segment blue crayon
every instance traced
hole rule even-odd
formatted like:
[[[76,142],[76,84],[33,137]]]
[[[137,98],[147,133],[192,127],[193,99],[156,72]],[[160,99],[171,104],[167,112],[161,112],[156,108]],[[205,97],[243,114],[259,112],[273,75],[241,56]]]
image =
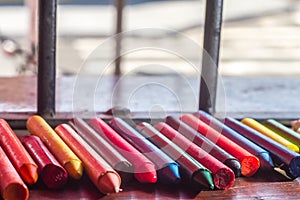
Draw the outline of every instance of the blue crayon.
[[[209,125],[216,130],[234,142],[240,145],[251,153],[259,158],[261,164],[260,169],[265,170],[269,170],[274,168],[274,164],[269,152],[259,146],[250,140],[241,135],[234,130],[204,111],[199,111],[193,114],[200,119],[200,120]]]
[[[300,176],[300,155],[297,153],[289,149],[270,138],[264,135],[250,127],[230,117],[226,117],[224,121],[225,124],[250,140],[255,141],[255,143],[269,151],[270,154],[275,158],[276,158],[275,165],[275,169],[279,168],[281,170],[276,170],[282,173],[283,170],[285,174],[286,175],[292,179],[296,178]]]
[[[157,168],[158,180],[163,183],[179,183],[181,179],[179,169],[179,165],[172,159],[168,155],[163,152],[156,146],[147,139],[135,129],[123,120],[120,118],[114,118],[110,121],[109,125],[116,131],[126,140],[133,146],[151,160],[155,164]]]

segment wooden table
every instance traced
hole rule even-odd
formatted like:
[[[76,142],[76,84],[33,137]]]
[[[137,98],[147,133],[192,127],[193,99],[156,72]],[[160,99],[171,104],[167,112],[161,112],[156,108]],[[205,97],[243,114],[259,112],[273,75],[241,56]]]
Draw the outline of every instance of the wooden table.
[[[60,190],[51,190],[47,189],[40,183],[31,188],[30,189],[30,199],[37,199],[42,198],[43,200],[58,199],[135,199],[300,199],[300,180],[296,179],[292,181],[287,181],[280,175],[270,172],[260,172],[252,177],[238,177],[233,187],[227,190],[215,190],[209,191],[205,190],[199,191],[190,188],[182,184],[180,185],[145,184],[141,184],[135,181],[122,185],[123,192],[104,196],[97,190],[89,180],[87,176],[85,176],[79,181],[70,181],[64,189]]]

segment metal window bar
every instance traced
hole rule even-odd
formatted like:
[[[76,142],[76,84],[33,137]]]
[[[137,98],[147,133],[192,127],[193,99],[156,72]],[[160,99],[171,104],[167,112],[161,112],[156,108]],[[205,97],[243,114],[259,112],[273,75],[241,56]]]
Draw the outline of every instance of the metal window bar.
[[[39,0],[39,14],[38,43],[39,45],[38,56],[38,99],[37,113],[45,117],[54,117],[55,113],[55,97],[56,61],[56,20],[57,0],[46,0],[48,1]],[[211,57],[213,62],[218,66],[219,55],[220,37],[222,21],[222,8],[223,0],[206,0],[206,11],[204,33],[204,48]],[[216,94],[217,86],[217,68],[211,66],[210,62],[205,59],[203,59],[200,85],[199,108],[212,113],[215,111]],[[122,28],[122,10],[120,14],[117,15],[117,33]],[[117,0],[116,6],[118,11],[124,7],[124,0]],[[121,58],[117,62],[117,68],[120,64]],[[116,69],[118,73],[122,69]]]

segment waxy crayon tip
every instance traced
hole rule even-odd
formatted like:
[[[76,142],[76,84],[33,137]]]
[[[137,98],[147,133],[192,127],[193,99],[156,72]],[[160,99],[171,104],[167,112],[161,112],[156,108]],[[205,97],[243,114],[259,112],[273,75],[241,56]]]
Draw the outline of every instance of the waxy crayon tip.
[[[214,174],[214,181],[216,188],[221,189],[227,190],[228,189],[234,185],[235,179],[235,175],[232,170],[226,167],[219,170]]]
[[[236,178],[237,177],[241,176],[241,165],[239,161],[234,159],[228,159],[223,163],[228,167],[234,172]]]
[[[52,164],[48,164],[41,172],[40,175],[44,183],[48,188],[55,189],[62,188],[67,182],[68,178],[68,174],[64,168],[63,167]]]
[[[157,181],[157,175],[155,167],[152,163],[147,163],[137,168],[135,168],[134,173],[135,178],[140,182],[143,183],[156,183]]]
[[[201,169],[197,171],[198,172],[194,174],[192,178],[193,178],[194,181],[205,187],[210,189],[214,189],[213,177],[212,176],[211,172],[207,170],[203,170]]]
[[[4,189],[3,194],[3,199],[22,199],[27,200],[29,197],[29,191],[26,185],[24,184],[12,183],[14,184],[11,184],[7,187]]]
[[[245,157],[241,162],[242,170],[242,175],[243,175],[247,177],[254,175],[258,170],[260,166],[260,162],[258,158],[254,156],[249,156]]]
[[[25,164],[21,166],[20,171],[20,175],[24,181],[26,183],[30,185],[35,184],[37,182],[38,178],[38,167],[36,165],[32,164]]]
[[[120,191],[121,179],[119,175],[117,173],[113,172],[108,172],[106,173],[100,177],[99,177],[97,186],[101,193],[106,194],[114,193],[118,193]]]
[[[78,180],[82,177],[83,173],[83,166],[81,161],[79,160],[71,160],[64,164],[64,167],[67,171],[70,177],[72,177],[74,179]]]
[[[169,183],[176,184],[180,182],[181,178],[179,170],[179,167],[177,163],[171,163],[162,168],[163,169],[158,170],[158,175],[159,181],[163,182],[164,183]]]
[[[256,156],[259,158],[260,162],[260,168],[264,170],[269,170],[274,168],[274,164],[272,159],[268,152],[264,152],[260,153]]]

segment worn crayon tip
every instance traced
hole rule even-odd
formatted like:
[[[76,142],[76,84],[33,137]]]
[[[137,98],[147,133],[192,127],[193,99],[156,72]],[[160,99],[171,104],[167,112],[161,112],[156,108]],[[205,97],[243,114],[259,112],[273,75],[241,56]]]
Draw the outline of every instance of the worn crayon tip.
[[[228,167],[234,172],[236,178],[237,177],[241,176],[241,165],[239,161],[234,159],[228,159],[223,163]]]
[[[2,195],[3,195],[3,199],[14,200],[18,199],[19,200],[27,200],[29,197],[29,191],[26,185],[24,184],[12,183],[14,184],[11,184],[5,188]]]
[[[38,167],[36,165],[32,164],[25,164],[20,167],[20,175],[24,181],[26,183],[30,185],[32,185],[36,183],[38,179]]]
[[[288,148],[297,153],[299,153],[299,147],[294,144],[288,144],[287,147]]]
[[[181,178],[179,170],[179,167],[177,163],[171,163],[159,170],[158,171],[158,175],[159,181],[160,181],[164,183],[169,183],[176,184],[180,182]]]
[[[210,171],[206,170],[198,170],[197,173],[194,174],[192,178],[193,178],[194,181],[203,186],[210,189],[214,189],[214,185],[212,176]]]
[[[260,153],[256,156],[259,158],[260,162],[261,169],[266,170],[272,169],[274,168],[274,164],[272,159],[269,153],[267,152],[263,152],[261,153]]]
[[[216,188],[221,189],[227,190],[228,189],[234,185],[235,179],[235,175],[231,169],[227,168],[223,168],[219,170],[214,174],[213,180],[214,178],[214,183],[216,187]]]
[[[119,175],[117,173],[113,172],[107,172],[98,179],[98,183],[97,186],[101,193],[106,194],[114,193],[118,193],[120,191],[121,179]]]
[[[254,156],[249,156],[245,157],[241,162],[242,168],[242,175],[246,176],[247,177],[254,175],[258,170],[260,166],[260,162],[258,158]]]
[[[64,168],[63,167],[52,164],[50,164],[46,165],[40,174],[40,175],[44,183],[48,188],[55,189],[62,188],[67,182],[68,178],[68,174]]]
[[[79,160],[71,160],[67,162],[64,165],[64,167],[67,171],[70,177],[72,177],[74,179],[78,180],[82,177],[83,173],[83,166],[81,161]]]

